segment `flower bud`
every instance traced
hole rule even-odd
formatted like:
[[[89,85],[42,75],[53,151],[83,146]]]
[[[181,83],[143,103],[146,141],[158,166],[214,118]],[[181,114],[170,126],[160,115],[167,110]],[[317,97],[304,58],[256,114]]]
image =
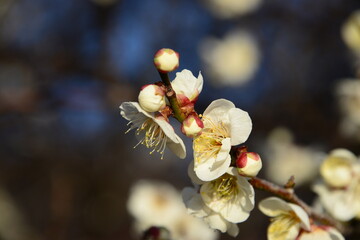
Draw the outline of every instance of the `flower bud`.
[[[162,49],[161,49],[155,54],[154,59],[154,63],[156,67],[160,72],[167,73],[173,71],[178,68],[179,64],[179,54],[173,50],[172,49],[164,48]]]
[[[143,86],[139,94],[138,99],[141,108],[148,112],[154,112],[158,111],[162,109],[166,106],[165,98],[165,94],[164,90],[160,87],[154,84],[151,84]]]
[[[171,235],[169,231],[164,227],[153,227],[155,226],[151,227],[147,230],[145,231],[143,236],[142,239],[147,240],[169,240],[171,239]]]
[[[254,177],[256,176],[262,167],[262,162],[260,157],[257,153],[253,152],[241,152],[236,161],[237,171],[238,169],[239,174],[243,176]]]
[[[190,113],[184,121],[183,121],[181,129],[183,133],[184,134],[189,137],[195,137],[201,134],[201,132],[204,127],[204,125],[202,121],[198,116],[197,114],[193,113],[191,115]]]
[[[350,152],[344,149],[338,149],[331,152],[328,158],[325,159],[320,168],[320,172],[325,182],[330,186],[339,188],[348,186],[352,180],[353,170],[353,164],[356,160],[356,156]]]

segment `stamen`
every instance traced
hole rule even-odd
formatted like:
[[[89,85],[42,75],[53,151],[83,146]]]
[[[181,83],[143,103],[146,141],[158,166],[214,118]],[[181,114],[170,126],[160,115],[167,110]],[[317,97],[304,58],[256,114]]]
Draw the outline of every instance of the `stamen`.
[[[142,120],[144,119],[139,120],[139,119],[132,121],[128,123],[132,125],[130,127],[126,132],[126,133],[133,129],[135,129],[137,125],[138,126],[135,132],[136,135],[144,134],[143,138],[133,147],[135,148],[141,144],[146,146],[148,148],[152,148],[152,149],[149,154],[151,154],[155,152],[155,151],[160,153],[161,155],[161,159],[163,159],[164,152],[166,147],[167,140],[168,138],[167,137],[159,125],[156,123],[150,118],[144,121]]]
[[[223,122],[219,122],[215,123],[209,118],[203,115],[204,124],[205,128],[203,129],[202,134],[194,139],[194,143],[195,161],[198,163],[205,161],[210,158],[216,157],[221,148],[222,144],[222,140],[229,137],[228,128]]]
[[[224,175],[217,179],[212,182],[213,187],[214,191],[213,193],[215,198],[218,199],[223,199],[232,200],[236,199],[237,193],[238,195],[237,181],[236,177],[232,176],[228,174],[224,174]]]

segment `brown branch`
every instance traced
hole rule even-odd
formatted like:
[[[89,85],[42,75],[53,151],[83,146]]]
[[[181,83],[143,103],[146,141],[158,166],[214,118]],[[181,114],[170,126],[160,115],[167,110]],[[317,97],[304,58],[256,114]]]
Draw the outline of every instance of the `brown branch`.
[[[336,228],[340,231],[344,233],[346,230],[344,226],[340,223],[329,217],[322,214],[316,212],[296,195],[293,188],[288,188],[282,187],[263,179],[256,177],[254,177],[249,180],[249,182],[252,186],[257,189],[266,191],[271,193],[287,201],[298,205],[303,208],[306,213],[313,219],[325,225],[332,226]]]
[[[185,115],[182,111],[177,100],[176,94],[172,87],[167,73],[163,73],[159,71],[160,76],[166,88],[166,96],[168,99],[174,114],[174,117],[181,123],[185,120],[186,116]]]

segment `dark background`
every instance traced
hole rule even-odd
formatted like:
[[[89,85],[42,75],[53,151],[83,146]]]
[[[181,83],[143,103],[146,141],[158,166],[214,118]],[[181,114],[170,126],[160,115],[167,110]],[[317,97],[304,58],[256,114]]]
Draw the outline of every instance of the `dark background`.
[[[0,0],[0,209],[9,209],[12,205],[19,218],[9,220],[7,212],[0,212],[0,239],[15,240],[5,233],[10,229],[17,232],[16,239],[100,239],[104,240],[131,239],[130,228],[133,222],[125,209],[129,188],[137,179],[147,178],[167,181],[179,189],[191,184],[186,172],[191,156],[191,140],[187,139],[188,158],[184,160],[177,159],[168,151],[163,161],[157,156],[150,156],[144,147],[132,148],[137,142],[132,132],[126,135],[126,121],[120,117],[118,106],[125,101],[136,101],[139,87],[160,80],[152,62],[153,54],[160,48],[171,47],[181,54],[180,70],[189,69],[196,75],[203,67],[198,50],[200,41],[209,35],[221,38],[232,29],[243,29],[252,33],[257,40],[261,55],[260,67],[251,81],[238,87],[216,87],[207,82],[207,73],[203,71],[204,87],[196,108],[201,113],[212,100],[223,98],[231,100],[239,107],[249,112],[254,124],[253,131],[247,143],[255,151],[274,127],[285,126],[292,130],[298,144],[318,144],[327,152],[336,147],[345,147],[360,155],[359,143],[341,136],[338,130],[341,118],[334,90],[340,78],[355,77],[354,58],[340,36],[341,26],[353,11],[360,8],[360,2],[356,0],[277,0],[265,1],[257,11],[231,19],[220,19],[211,14],[202,1],[184,0],[119,0],[109,4],[87,0]],[[241,225],[239,239],[265,239],[268,219],[255,209],[249,220]],[[299,189],[301,195],[310,204],[314,195],[309,187]],[[257,201],[267,195],[257,192]],[[232,239],[223,234],[222,239]],[[262,158],[266,162],[266,152]]]

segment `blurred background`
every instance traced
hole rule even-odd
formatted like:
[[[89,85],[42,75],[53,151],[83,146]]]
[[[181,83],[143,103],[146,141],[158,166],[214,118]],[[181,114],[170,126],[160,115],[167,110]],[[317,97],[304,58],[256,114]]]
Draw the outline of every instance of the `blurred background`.
[[[201,113],[211,101],[220,98],[227,98],[249,113],[253,121],[253,130],[247,143],[251,151],[260,152],[265,165],[261,176],[271,178],[270,167],[272,158],[277,158],[281,141],[301,149],[291,155],[295,157],[303,156],[301,150],[306,149],[310,159],[310,169],[320,156],[337,147],[344,147],[360,155],[360,136],[345,135],[341,128],[345,114],[337,89],[343,79],[355,79],[357,74],[357,53],[347,46],[342,36],[343,25],[355,10],[360,9],[359,0],[290,0],[254,1],[180,0],[0,0],[0,239],[8,240],[33,239],[62,239],[93,240],[137,239],[132,226],[134,220],[128,212],[126,206],[131,187],[138,179],[154,179],[168,182],[179,190],[192,184],[187,175],[187,164],[192,160],[191,139],[185,139],[188,153],[186,160],[180,160],[167,151],[163,160],[157,155],[150,155],[143,145],[133,149],[137,142],[133,132],[125,134],[127,121],[119,115],[119,105],[125,101],[136,101],[140,86],[161,80],[152,63],[154,52],[163,47],[173,48],[180,53],[180,69],[190,69],[196,77],[200,70],[204,78],[204,87],[195,108]],[[239,225],[240,231],[239,239],[265,239],[268,219],[255,209],[249,220]],[[299,195],[310,204],[315,199],[308,181],[298,187]],[[268,195],[257,192],[257,201]],[[285,179],[294,173],[285,169]],[[355,233],[347,239],[360,239]],[[233,239],[224,234],[219,239]],[[360,101],[353,109],[360,109]],[[305,160],[295,165],[299,168]]]

